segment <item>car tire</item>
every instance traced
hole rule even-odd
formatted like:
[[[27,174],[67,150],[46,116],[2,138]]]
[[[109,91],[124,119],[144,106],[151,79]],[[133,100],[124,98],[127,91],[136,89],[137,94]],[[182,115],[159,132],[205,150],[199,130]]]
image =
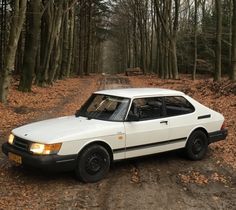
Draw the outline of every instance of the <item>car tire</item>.
[[[195,130],[190,136],[187,142],[185,149],[186,153],[188,158],[192,160],[199,160],[203,159],[207,151],[208,145],[208,139],[206,135],[203,131],[199,130]]]
[[[82,181],[87,183],[88,182],[96,182],[104,178],[108,172],[110,167],[110,157],[108,152],[105,148],[100,145],[96,144],[89,146],[82,151],[78,158],[76,169],[76,177]]]

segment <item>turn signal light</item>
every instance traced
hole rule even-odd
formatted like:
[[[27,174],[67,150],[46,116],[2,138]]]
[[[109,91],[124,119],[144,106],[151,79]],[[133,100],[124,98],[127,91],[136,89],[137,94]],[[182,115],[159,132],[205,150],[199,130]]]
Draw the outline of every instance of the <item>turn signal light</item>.
[[[224,121],[221,127],[221,130],[223,130],[227,127],[226,126]]]

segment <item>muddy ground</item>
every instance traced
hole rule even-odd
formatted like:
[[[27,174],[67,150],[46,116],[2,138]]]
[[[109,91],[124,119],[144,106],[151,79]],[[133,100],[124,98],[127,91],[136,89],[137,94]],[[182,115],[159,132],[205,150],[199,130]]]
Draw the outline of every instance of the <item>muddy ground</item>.
[[[222,161],[213,155],[214,149],[209,149],[206,158],[201,161],[194,162],[185,159],[181,151],[177,151],[165,153],[147,157],[118,162],[113,164],[107,177],[103,180],[97,183],[91,184],[85,184],[77,181],[72,172],[52,174],[19,167],[13,167],[0,151],[0,209],[103,209],[149,209],[182,209],[187,210],[196,209],[236,209],[236,179],[235,170],[225,164],[220,164]],[[111,76],[107,76],[99,80],[99,85],[101,89],[106,88],[127,87],[131,85],[128,78]],[[55,115],[57,113],[47,114],[43,113],[38,119],[47,118]],[[76,96],[72,95],[64,100],[76,100]],[[61,103],[55,110],[58,110],[66,104]]]

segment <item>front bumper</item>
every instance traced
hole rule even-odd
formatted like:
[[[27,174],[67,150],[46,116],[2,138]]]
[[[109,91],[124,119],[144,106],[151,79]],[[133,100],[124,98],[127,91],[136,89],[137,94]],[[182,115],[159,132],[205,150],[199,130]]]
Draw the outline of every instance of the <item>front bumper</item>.
[[[228,134],[228,130],[226,129],[222,129],[224,130],[220,130],[215,132],[209,133],[209,144],[212,143],[226,139],[226,138]]]
[[[56,155],[35,155],[28,153],[28,152],[17,149],[13,146],[8,143],[4,143],[2,146],[2,150],[4,154],[8,156],[9,152],[12,153],[21,157],[22,163],[24,165],[30,166],[31,167],[43,169],[51,171],[63,171],[74,170],[76,166],[77,155],[68,155],[64,156]]]

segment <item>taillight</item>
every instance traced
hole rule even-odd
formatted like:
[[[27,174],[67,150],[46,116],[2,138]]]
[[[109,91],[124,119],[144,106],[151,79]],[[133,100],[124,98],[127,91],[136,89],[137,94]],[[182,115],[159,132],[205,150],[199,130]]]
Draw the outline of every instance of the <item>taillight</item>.
[[[226,128],[225,121],[224,121],[221,127],[221,130],[224,130]]]

